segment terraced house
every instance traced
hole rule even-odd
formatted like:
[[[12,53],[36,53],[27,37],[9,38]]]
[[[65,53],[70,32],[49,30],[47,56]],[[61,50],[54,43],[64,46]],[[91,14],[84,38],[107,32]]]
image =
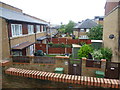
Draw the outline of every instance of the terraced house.
[[[49,23],[45,21],[29,15],[23,13],[22,10],[12,6],[8,5],[4,3],[0,2],[0,33],[0,61],[1,59],[5,59],[7,58],[11,55],[29,55],[33,55],[35,49],[35,45],[36,40],[41,38],[42,43],[45,43],[45,40]]]
[[[115,62],[120,62],[120,1],[118,0],[107,0],[105,7],[105,11],[104,24],[103,36],[104,46],[112,49],[113,54],[112,61]]]

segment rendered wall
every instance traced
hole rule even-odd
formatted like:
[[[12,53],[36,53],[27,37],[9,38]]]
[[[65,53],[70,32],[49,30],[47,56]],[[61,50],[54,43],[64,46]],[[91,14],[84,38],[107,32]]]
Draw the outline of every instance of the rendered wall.
[[[1,33],[2,31],[2,35],[1,34],[0,36],[2,36],[2,42],[1,41],[2,45],[2,59],[6,59],[9,58],[10,53],[9,46],[8,32],[7,23],[5,19],[1,19],[2,23],[2,27],[1,25],[2,28]],[[1,47],[0,46],[0,48],[1,48]]]
[[[103,40],[104,46],[112,49],[113,56],[112,59],[113,62],[118,62],[119,58],[118,60],[118,56],[115,51],[118,51],[118,42],[119,38],[118,40],[119,34],[118,32],[120,28],[118,27],[120,27],[118,23],[119,19],[118,18],[120,10],[120,9],[116,8],[118,9],[116,9],[109,14],[110,15],[105,16],[104,21],[103,37]],[[109,36],[110,34],[112,34],[116,37],[112,39],[109,38]]]

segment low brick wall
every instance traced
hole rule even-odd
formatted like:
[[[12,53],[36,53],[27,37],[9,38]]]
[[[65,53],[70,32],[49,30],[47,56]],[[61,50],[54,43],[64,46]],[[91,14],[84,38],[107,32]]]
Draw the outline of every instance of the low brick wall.
[[[90,67],[86,67],[86,60],[88,59],[84,58],[86,59],[82,59],[82,75],[85,76],[89,76],[94,77],[95,75],[95,71],[101,71],[105,72],[106,65],[106,61],[102,60],[101,63],[101,68]]]
[[[118,80],[112,79],[98,78],[83,76],[70,75],[64,74],[53,73],[40,71],[32,70],[20,69],[14,68],[10,68],[6,70],[5,73],[11,75],[26,77],[38,79],[47,80],[58,82],[69,83],[77,84],[92,86],[98,87],[113,88],[120,88],[120,81]]]

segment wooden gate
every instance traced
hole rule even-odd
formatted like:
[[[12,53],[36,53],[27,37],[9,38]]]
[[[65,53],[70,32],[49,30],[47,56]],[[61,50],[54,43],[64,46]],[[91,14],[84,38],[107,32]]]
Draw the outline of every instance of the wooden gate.
[[[82,60],[70,60],[69,63],[68,70],[68,74],[73,75],[81,75],[82,64]]]
[[[106,66],[105,77],[108,78],[115,79],[119,79],[120,75],[120,63],[110,62],[106,62]]]

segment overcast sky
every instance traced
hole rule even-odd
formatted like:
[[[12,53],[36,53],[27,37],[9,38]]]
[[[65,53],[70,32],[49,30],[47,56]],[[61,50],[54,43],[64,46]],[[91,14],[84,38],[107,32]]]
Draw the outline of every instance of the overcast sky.
[[[76,22],[89,18],[89,19],[93,19],[95,15],[96,16],[103,16],[104,14],[104,8],[106,0],[0,0],[1,1],[5,3],[21,9],[23,10],[23,12],[28,14],[39,18],[47,21],[52,23],[53,24],[60,24],[62,22],[64,24],[68,23],[70,19],[71,20],[75,22]]]

